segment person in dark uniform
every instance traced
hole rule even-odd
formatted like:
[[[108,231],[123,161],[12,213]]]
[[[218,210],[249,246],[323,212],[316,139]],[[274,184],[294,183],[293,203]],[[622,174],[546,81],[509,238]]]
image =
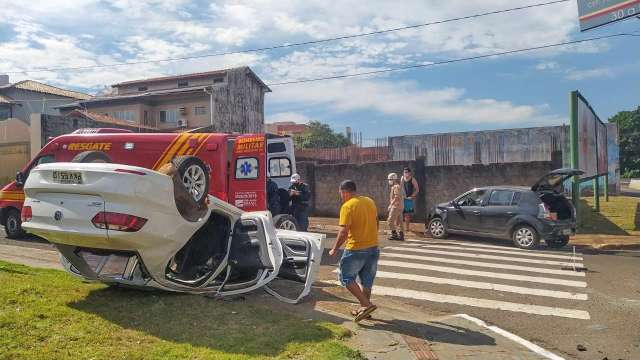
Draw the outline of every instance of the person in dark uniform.
[[[307,231],[308,227],[309,205],[311,194],[308,185],[303,182],[299,174],[293,174],[291,177],[291,185],[289,188],[289,193],[291,200],[291,212],[297,223],[300,231]]]
[[[280,212],[280,199],[278,191],[278,187],[276,183],[269,177],[267,180],[266,193],[267,191],[267,209],[271,212],[272,216],[277,216]]]

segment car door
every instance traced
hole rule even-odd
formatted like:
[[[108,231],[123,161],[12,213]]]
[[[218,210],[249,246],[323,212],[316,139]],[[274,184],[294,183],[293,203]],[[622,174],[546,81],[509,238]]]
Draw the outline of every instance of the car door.
[[[479,230],[480,223],[481,206],[484,200],[487,191],[483,189],[476,189],[462,195],[452,202],[452,207],[448,213],[448,225],[449,229],[453,230],[475,232]]]
[[[304,284],[301,291],[295,296],[291,297],[283,296],[273,287],[266,285],[265,290],[280,300],[290,303],[296,303],[309,293],[318,273],[321,262],[323,250],[322,241],[327,237],[323,234],[300,232],[277,229],[277,236],[282,246],[283,252],[283,261],[278,274],[278,278],[284,279]]]
[[[500,189],[493,189],[488,196],[486,203],[481,209],[480,224],[480,228],[482,232],[493,234],[504,234],[507,230],[507,225],[512,218],[517,215],[517,201],[516,197],[519,199],[520,192],[512,190]]]
[[[229,286],[223,286],[218,292],[224,295],[230,295],[247,292],[265,286],[277,276],[282,264],[284,256],[282,244],[277,238],[276,230],[268,213],[264,212],[242,213],[234,226],[232,238],[229,248],[227,263],[229,267],[228,271],[245,274],[247,273],[256,274],[252,280],[239,283],[230,282]]]

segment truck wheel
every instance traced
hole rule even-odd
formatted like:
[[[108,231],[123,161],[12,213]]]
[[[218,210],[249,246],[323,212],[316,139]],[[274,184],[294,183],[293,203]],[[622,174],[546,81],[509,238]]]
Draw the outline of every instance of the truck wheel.
[[[569,236],[564,235],[556,238],[549,239],[545,239],[545,241],[548,247],[553,248],[561,248],[565,246],[569,243]]]
[[[536,248],[539,244],[540,239],[538,234],[536,230],[530,226],[523,224],[519,224],[513,229],[512,238],[514,245],[520,248],[525,249],[532,249]]]
[[[430,221],[428,226],[428,230],[431,234],[433,238],[438,239],[443,239],[447,237],[448,236],[445,225],[444,224],[441,218],[435,217],[437,218],[434,218]]]
[[[273,220],[275,228],[279,229],[297,231],[298,227],[298,225],[294,217],[290,215],[286,214],[281,214],[274,217]]]
[[[209,174],[206,166],[202,160],[194,156],[178,156],[171,161],[177,170],[180,177],[187,190],[193,197],[196,202],[200,203],[204,203],[209,191]]]
[[[7,238],[13,239],[17,239],[23,237],[26,233],[21,226],[21,216],[19,211],[15,209],[10,209],[7,213],[5,225],[5,231]]]
[[[71,161],[77,163],[111,163],[112,161],[109,156],[105,153],[100,151],[85,151],[77,154]]]

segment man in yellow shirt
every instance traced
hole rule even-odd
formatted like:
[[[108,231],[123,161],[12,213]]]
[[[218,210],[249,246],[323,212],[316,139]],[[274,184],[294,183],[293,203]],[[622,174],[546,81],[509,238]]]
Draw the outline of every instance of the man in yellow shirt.
[[[360,309],[354,312],[354,321],[358,322],[370,316],[377,308],[370,300],[371,292],[377,269],[379,255],[378,242],[378,217],[376,205],[373,200],[365,196],[361,196],[356,193],[356,184],[351,180],[346,180],[341,183],[339,190],[343,204],[340,210],[340,217],[339,224],[341,228],[333,248],[329,252],[329,256],[334,256],[342,245],[346,243],[344,252],[340,261],[340,281],[357,299],[360,304]],[[360,277],[360,284],[355,280]]]

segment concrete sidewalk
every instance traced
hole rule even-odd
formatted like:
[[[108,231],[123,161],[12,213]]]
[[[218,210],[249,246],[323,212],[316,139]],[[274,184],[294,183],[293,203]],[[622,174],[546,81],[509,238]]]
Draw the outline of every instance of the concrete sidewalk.
[[[569,246],[574,246],[582,251],[598,251],[629,250],[640,250],[640,235],[613,235],[591,234],[579,234],[572,236]],[[321,232],[329,234],[337,233],[339,229],[338,223],[338,219],[334,218],[316,217],[310,218],[309,231]],[[412,223],[410,228],[412,235],[421,238],[425,238],[425,228],[424,224],[416,223]],[[380,229],[382,233],[387,234],[389,229],[385,221],[380,221]]]
[[[434,313],[427,314],[424,310],[407,304],[399,300],[387,297],[373,297],[374,302],[379,306],[372,319],[363,321],[359,324],[353,323],[350,310],[355,308],[351,295],[343,288],[325,280],[317,282],[310,297],[300,304],[293,306],[279,301],[273,297],[257,291],[246,297],[247,302],[270,306],[281,311],[292,312],[305,319],[330,321],[342,325],[351,331],[352,336],[346,340],[349,345],[357,349],[368,359],[391,360],[427,360],[472,358],[480,360],[535,359],[563,359],[530,342],[506,331],[492,326],[479,319],[462,314],[455,315]],[[0,244],[0,260],[23,264],[28,266],[61,269],[58,252],[48,249]],[[320,278],[327,278],[327,274],[321,274]]]

